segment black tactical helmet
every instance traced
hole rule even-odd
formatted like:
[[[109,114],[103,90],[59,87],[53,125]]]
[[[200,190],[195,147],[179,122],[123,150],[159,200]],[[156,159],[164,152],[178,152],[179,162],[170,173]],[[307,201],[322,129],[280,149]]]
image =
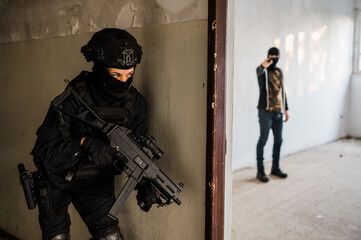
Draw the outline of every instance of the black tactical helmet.
[[[106,28],[95,33],[87,44],[81,48],[81,51],[85,57],[87,61],[97,61],[104,65],[108,67],[127,69],[132,67],[141,62],[142,52],[142,48],[137,42],[135,38],[130,34],[127,31],[115,28]]]

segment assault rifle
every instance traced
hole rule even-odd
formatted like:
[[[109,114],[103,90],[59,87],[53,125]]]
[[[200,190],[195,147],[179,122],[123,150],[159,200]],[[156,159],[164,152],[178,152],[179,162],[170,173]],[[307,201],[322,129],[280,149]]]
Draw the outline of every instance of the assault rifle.
[[[158,206],[165,206],[175,202],[180,206],[181,202],[178,197],[184,187],[183,183],[176,184],[172,182],[170,178],[157,167],[154,161],[160,158],[163,154],[162,150],[157,147],[153,138],[148,138],[143,136],[139,137],[134,136],[129,129],[110,123],[106,122],[98,116],[74,90],[70,85],[66,90],[52,101],[51,104],[60,114],[64,113],[102,131],[107,136],[111,146],[114,147],[124,155],[128,160],[125,164],[124,172],[128,175],[128,180],[117,197],[115,202],[108,214],[108,216],[114,219],[121,210],[132,191],[143,179],[150,182],[154,186],[161,196],[161,200]],[[73,97],[86,109],[78,114],[71,113],[63,108],[62,102],[69,97]],[[118,169],[118,163],[116,159],[113,164]],[[137,202],[141,207],[145,203]]]

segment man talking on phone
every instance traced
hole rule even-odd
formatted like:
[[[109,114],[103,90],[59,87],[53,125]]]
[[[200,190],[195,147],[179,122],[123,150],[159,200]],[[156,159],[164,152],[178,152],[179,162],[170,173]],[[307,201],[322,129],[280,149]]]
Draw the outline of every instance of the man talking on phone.
[[[269,179],[265,172],[263,161],[264,159],[264,147],[267,141],[270,129],[272,129],[274,140],[272,162],[271,175],[281,178],[287,178],[288,175],[280,169],[280,152],[282,141],[282,135],[283,121],[287,122],[289,117],[288,114],[288,107],[286,95],[284,88],[284,80],[282,70],[276,66],[280,56],[279,48],[273,47],[269,49],[267,57],[257,69],[257,74],[260,94],[258,104],[258,113],[260,128],[260,136],[257,145],[257,173],[256,177],[262,182],[268,182]]]

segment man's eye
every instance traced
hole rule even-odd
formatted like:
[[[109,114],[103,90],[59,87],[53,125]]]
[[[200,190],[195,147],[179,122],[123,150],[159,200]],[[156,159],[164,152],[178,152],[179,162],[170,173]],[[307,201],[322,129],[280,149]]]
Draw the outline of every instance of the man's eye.
[[[121,75],[118,74],[112,75],[114,78],[117,78]]]

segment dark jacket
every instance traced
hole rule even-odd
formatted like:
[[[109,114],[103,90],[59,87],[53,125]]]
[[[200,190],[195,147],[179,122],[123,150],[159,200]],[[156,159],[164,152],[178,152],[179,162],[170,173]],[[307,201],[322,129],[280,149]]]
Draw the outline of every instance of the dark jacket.
[[[270,71],[266,69],[261,65],[256,69],[258,80],[259,90],[260,92],[258,104],[258,109],[263,109],[268,110],[269,106],[268,92],[269,94],[268,87],[269,76],[268,71]],[[283,113],[288,110],[288,106],[286,94],[284,88],[284,81],[282,82],[283,102],[284,110],[281,112]],[[280,68],[276,68],[280,73],[283,80],[283,74],[281,69]]]
[[[60,121],[59,113],[51,107],[50,107],[43,123],[37,131],[37,139],[32,152],[35,164],[39,169],[43,170],[52,182],[57,185],[66,185],[65,177],[71,168],[83,161],[88,161],[87,155],[81,150],[80,141],[82,137],[93,137],[107,142],[106,136],[99,130],[89,126],[69,116],[63,115],[63,118],[66,123],[71,134],[71,140],[65,140],[59,128]],[[69,84],[73,85],[78,82],[85,81],[91,97],[95,106],[119,108],[123,107],[124,103],[124,97],[121,97],[115,101],[110,101],[104,98],[104,94],[100,92],[102,86],[97,84],[96,74],[87,72],[83,72]],[[135,102],[130,113],[132,120],[132,126],[128,126],[135,132],[143,135],[146,131],[146,103],[145,99],[135,88],[131,87],[128,91],[133,91],[135,97]],[[62,104],[65,109],[73,113],[79,113],[82,108],[68,98]],[[101,171],[110,172],[106,168]]]

